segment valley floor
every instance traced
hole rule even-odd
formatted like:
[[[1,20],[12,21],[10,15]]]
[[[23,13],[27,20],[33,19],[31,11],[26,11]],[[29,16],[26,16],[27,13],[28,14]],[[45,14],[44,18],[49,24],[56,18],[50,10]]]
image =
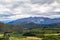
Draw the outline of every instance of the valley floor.
[[[42,38],[32,37],[20,38],[10,37],[10,40],[42,40]]]

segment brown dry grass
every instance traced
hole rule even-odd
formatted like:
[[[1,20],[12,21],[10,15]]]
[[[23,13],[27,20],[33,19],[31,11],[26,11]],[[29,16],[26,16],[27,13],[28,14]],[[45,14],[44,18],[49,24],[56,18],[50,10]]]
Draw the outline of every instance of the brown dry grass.
[[[25,39],[30,40],[42,40],[42,38],[34,37],[28,37]]]
[[[20,38],[11,37],[10,40],[42,40],[42,38],[32,37]]]

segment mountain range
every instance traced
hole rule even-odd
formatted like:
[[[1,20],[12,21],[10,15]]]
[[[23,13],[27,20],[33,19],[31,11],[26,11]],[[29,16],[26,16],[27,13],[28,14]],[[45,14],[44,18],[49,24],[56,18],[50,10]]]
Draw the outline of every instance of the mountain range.
[[[56,18],[52,19],[45,17],[27,17],[29,18],[24,18],[15,20],[7,23],[7,24],[11,24],[18,25],[22,23],[32,23],[30,22],[37,24],[49,24],[56,23],[60,23],[60,18]]]
[[[21,26],[25,28],[47,28],[45,27],[52,28],[50,27],[55,28],[60,28],[60,18],[55,18],[53,19],[45,17],[27,17],[29,18],[24,18],[12,21],[7,23],[8,24],[16,25]]]

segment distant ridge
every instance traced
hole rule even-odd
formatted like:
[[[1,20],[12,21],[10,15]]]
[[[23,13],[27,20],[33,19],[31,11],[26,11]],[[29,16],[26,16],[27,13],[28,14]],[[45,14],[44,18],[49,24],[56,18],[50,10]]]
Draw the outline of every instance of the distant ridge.
[[[8,24],[13,24],[17,25],[24,22],[28,23],[32,22],[38,24],[47,24],[58,23],[60,22],[60,18],[56,18],[52,19],[45,17],[27,17],[29,18],[24,18],[12,21],[7,23]]]
[[[45,27],[52,28],[50,27],[55,28],[60,28],[60,18],[56,18],[52,19],[45,17],[27,17],[29,18],[24,18],[12,21],[6,24],[16,25],[21,26],[25,28],[47,28]]]

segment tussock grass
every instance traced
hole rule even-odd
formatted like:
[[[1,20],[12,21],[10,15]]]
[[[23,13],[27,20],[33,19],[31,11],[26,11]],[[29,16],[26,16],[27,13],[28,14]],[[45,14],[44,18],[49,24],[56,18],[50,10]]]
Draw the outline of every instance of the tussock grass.
[[[32,37],[20,38],[10,37],[10,40],[42,40],[42,38]]]

